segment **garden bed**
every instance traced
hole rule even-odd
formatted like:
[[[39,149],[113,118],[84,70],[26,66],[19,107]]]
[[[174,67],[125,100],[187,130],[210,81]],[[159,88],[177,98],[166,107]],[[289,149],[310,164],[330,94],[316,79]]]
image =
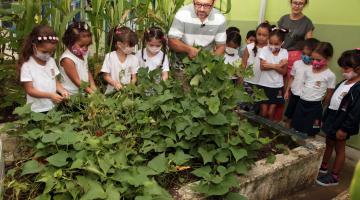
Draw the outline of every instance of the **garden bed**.
[[[266,159],[258,160],[246,176],[238,176],[239,188],[236,192],[246,197],[250,200],[260,200],[275,199],[286,195],[311,185],[313,184],[318,174],[318,171],[323,153],[325,148],[324,144],[313,139],[301,139],[301,137],[296,136],[292,130],[284,129],[283,127],[249,113],[240,113],[252,121],[264,125],[281,134],[289,135],[303,145],[292,149],[288,153],[275,155],[276,159],[273,164],[268,164]],[[176,194],[176,199],[183,200],[190,200],[203,199],[203,197],[190,189],[198,183],[194,182],[179,189]],[[287,130],[287,134],[283,132]]]

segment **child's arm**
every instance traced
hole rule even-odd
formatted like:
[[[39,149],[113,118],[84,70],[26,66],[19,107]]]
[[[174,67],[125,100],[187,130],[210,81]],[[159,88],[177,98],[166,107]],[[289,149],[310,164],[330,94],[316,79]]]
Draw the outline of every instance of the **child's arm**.
[[[131,77],[131,82],[132,84],[136,84],[137,80],[137,75],[136,74],[132,74]]]
[[[78,87],[82,86],[81,85],[81,81],[76,69],[75,63],[69,59],[67,58],[65,58],[61,60],[61,65],[64,69],[65,72],[72,82]],[[93,92],[91,88],[89,87],[84,90],[88,93],[92,93]],[[90,81],[90,76],[89,79]],[[90,84],[91,86],[91,83]]]
[[[169,75],[168,71],[164,71],[163,73],[162,71],[162,80],[164,81],[168,80],[169,76]]]
[[[56,82],[56,88],[57,92],[61,94],[61,96],[65,98],[66,99],[67,99],[71,96],[70,95],[68,92],[58,80]]]
[[[92,90],[96,90],[97,89],[96,86],[93,76],[89,71],[88,73],[89,80],[90,86],[90,87]]]
[[[50,99],[54,102],[56,103],[60,103],[63,99],[64,98],[56,93],[52,93],[44,92],[38,90],[33,87],[33,85],[32,81],[28,81],[30,82],[24,82],[24,87],[27,94],[33,97],[38,98],[46,98]]]
[[[123,86],[119,82],[112,79],[110,75],[110,73],[105,73],[104,71],[104,75],[103,77],[106,82],[115,88],[115,90],[119,91],[120,90],[121,90]]]
[[[291,75],[289,78],[286,89],[284,97],[287,101],[288,100],[290,96],[290,91],[292,83],[294,79],[294,76]]]
[[[242,56],[242,66],[245,68],[247,68],[247,62],[249,58],[249,53],[247,48],[245,48],[245,49]]]
[[[331,100],[331,98],[334,92],[334,89],[332,89],[328,88],[326,94],[326,95],[323,101],[323,105],[326,109],[327,108]]]

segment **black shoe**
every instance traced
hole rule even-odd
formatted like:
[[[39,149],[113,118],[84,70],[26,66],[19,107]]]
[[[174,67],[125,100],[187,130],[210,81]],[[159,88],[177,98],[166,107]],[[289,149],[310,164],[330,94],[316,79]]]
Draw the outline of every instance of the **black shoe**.
[[[339,184],[339,180],[334,177],[331,173],[327,173],[326,175],[318,177],[316,181],[316,183],[322,186],[335,186]]]

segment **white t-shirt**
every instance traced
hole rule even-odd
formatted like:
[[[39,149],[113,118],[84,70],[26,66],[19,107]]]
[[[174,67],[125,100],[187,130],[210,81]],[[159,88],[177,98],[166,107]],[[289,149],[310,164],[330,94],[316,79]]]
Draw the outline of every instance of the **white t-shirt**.
[[[247,45],[245,50],[248,51],[249,55],[249,57],[247,61],[247,67],[251,67],[253,71],[253,76],[248,78],[245,78],[244,80],[245,82],[257,85],[259,82],[261,75],[262,72],[260,68],[260,60],[259,56],[263,48],[257,48],[257,52],[256,57],[253,51],[254,47],[255,47],[255,43],[251,43]]]
[[[89,76],[88,63],[87,58],[88,60],[88,55],[85,56],[83,60],[79,58],[75,55],[68,49],[61,55],[60,60],[60,71],[62,79],[61,80],[61,84],[62,82],[64,88],[72,95],[77,94],[79,91],[79,87],[74,84],[70,78],[69,78],[64,69],[61,65],[61,61],[65,58],[67,58],[73,61],[75,65],[76,69],[76,70],[81,81],[88,82],[89,82]]]
[[[274,70],[265,70],[261,72],[261,74],[260,79],[258,85],[259,85],[271,88],[280,88],[284,86],[284,84],[283,75]],[[279,55],[274,55],[271,50],[267,47],[264,47],[262,51],[259,54],[259,58],[264,60],[271,64],[278,64],[283,60],[288,60],[288,54],[287,50],[281,48],[278,54]]]
[[[162,71],[164,72],[168,72],[169,70],[169,60],[167,55],[165,55],[165,58],[163,64],[162,62],[163,60],[164,53],[161,51],[158,53],[153,57],[149,57],[147,53],[146,49],[143,49],[143,58],[142,55],[142,51],[138,51],[136,54],[137,59],[138,58],[140,67],[149,68],[149,71],[152,71],[160,67],[162,63],[162,66]]]
[[[30,59],[22,65],[20,78],[21,82],[32,82],[33,87],[41,92],[56,93],[56,77],[59,73],[55,60],[52,58],[48,61],[45,66],[38,64],[32,56]],[[27,94],[27,104],[31,104],[31,110],[35,112],[46,112],[50,110],[54,107],[54,104],[50,98],[36,98],[31,96]]]
[[[331,99],[331,101],[329,107],[330,109],[334,110],[338,110],[340,106],[342,100],[349,91],[351,88],[355,83],[350,84],[346,84],[347,81],[343,81],[335,91]]]
[[[312,66],[311,65],[307,65],[301,60],[299,60],[295,62],[290,73],[294,78],[292,83],[291,86],[291,90],[292,94],[299,96],[301,95],[302,88],[304,87],[304,79],[305,71],[308,70],[312,70]]]
[[[319,73],[314,73],[313,70],[307,70],[305,71],[304,80],[304,86],[301,93],[300,98],[306,101],[322,101],[326,94],[328,88],[329,89],[334,89],[336,85],[336,77],[334,73],[329,69],[326,69],[326,70]]]
[[[228,54],[225,53],[224,56],[225,60],[224,63],[227,64],[233,65],[237,62],[241,62],[241,59],[238,54],[236,54],[232,56]]]
[[[136,56],[131,54],[127,55],[126,59],[124,63],[121,63],[116,51],[114,51],[105,55],[105,59],[102,67],[101,72],[108,73],[109,73],[112,79],[124,85],[132,83],[131,82],[131,76],[137,73],[139,62]],[[114,91],[114,87],[108,83],[106,91],[106,94],[110,93]]]

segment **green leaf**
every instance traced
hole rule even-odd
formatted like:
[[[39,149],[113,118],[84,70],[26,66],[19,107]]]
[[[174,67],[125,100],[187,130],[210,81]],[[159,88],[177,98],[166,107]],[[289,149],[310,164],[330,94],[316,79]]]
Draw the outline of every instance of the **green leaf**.
[[[31,174],[38,173],[43,170],[45,166],[41,164],[38,161],[32,160],[28,161],[24,164],[22,171],[22,174],[21,175]]]
[[[41,194],[41,195],[36,197],[35,200],[51,200],[51,196],[48,194]]]
[[[106,194],[104,191],[104,190],[99,182],[91,179],[87,177],[81,176],[77,176],[76,178],[79,185],[84,189],[85,193],[80,199],[81,200],[86,200],[101,199],[105,199],[107,195]]]
[[[238,182],[236,178],[233,174],[228,174],[230,175],[226,175],[221,183],[217,184],[210,183],[206,182],[202,182],[199,186],[195,188],[198,192],[205,194],[207,196],[224,195],[229,192],[230,189],[238,186]]]
[[[213,160],[214,155],[218,152],[218,150],[214,150],[208,151],[202,147],[201,146],[198,150],[198,153],[202,156],[204,164],[209,163],[207,162],[212,162]]]
[[[78,136],[79,135],[75,133],[72,131],[68,131],[70,132],[66,132],[61,135],[59,141],[58,139],[57,144],[64,145],[70,145],[75,143],[79,141]]]
[[[240,175],[244,175],[248,173],[248,169],[247,165],[243,162],[239,161],[241,162],[236,163],[235,167],[236,173]]]
[[[209,105],[209,109],[212,114],[214,114],[218,113],[220,105],[220,100],[217,96],[215,97],[208,98],[210,99],[207,102],[208,107]]]
[[[107,200],[118,200],[120,199],[120,195],[119,191],[115,188],[113,184],[107,184],[105,190],[106,188]]]
[[[210,166],[205,166],[200,168],[199,168],[191,172],[193,174],[198,177],[203,178],[206,180],[209,180],[210,179],[212,175],[210,174],[212,170]]]
[[[184,153],[183,150],[177,150],[174,156],[172,157],[174,158],[172,158],[176,165],[181,165],[187,162],[192,158],[193,158],[193,157],[189,155]]]
[[[212,125],[224,125],[228,123],[228,121],[225,116],[221,113],[219,113],[213,116],[208,117],[207,122]]]
[[[229,151],[225,149],[223,149],[215,155],[215,158],[218,163],[225,163],[229,161]]]
[[[47,134],[43,135],[42,139],[40,140],[44,143],[51,143],[56,142],[56,140],[60,137],[59,133],[49,133],[51,134]]]
[[[201,78],[202,78],[202,76],[198,74],[199,75],[195,75],[190,82],[190,85],[193,86],[198,86]]]
[[[49,163],[50,164],[57,167],[62,167],[68,164],[68,162],[66,161],[69,156],[67,152],[63,151],[59,151],[58,153],[51,156],[46,159]]]
[[[234,158],[235,158],[236,162],[248,155],[247,152],[247,150],[243,148],[241,148],[231,147],[230,149],[233,154]]]
[[[149,167],[159,173],[165,172],[166,171],[168,166],[167,164],[168,162],[166,158],[165,157],[165,153],[163,153],[159,155],[154,158],[150,161],[149,160],[148,167]]]
[[[195,108],[191,110],[191,115],[195,118],[202,118],[206,117],[206,114],[204,110],[199,107],[195,107]]]
[[[268,164],[274,164],[276,160],[276,156],[272,153],[267,157],[266,162]]]
[[[142,185],[147,181],[149,180],[145,172],[140,171],[134,168],[132,168],[128,170],[117,170],[115,174],[111,177],[112,179],[120,182],[124,182],[134,186],[137,187],[141,186]]]

